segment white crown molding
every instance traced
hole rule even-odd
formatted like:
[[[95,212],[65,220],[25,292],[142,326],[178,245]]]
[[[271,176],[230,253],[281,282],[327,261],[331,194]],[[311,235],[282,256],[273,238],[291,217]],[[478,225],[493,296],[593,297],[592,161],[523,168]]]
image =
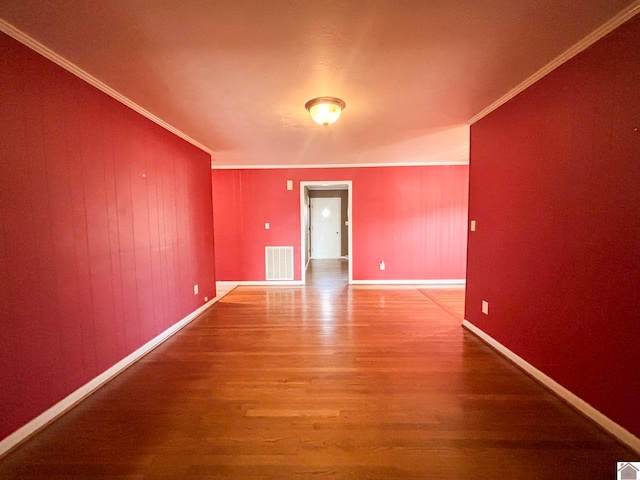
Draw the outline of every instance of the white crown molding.
[[[270,169],[318,169],[341,168],[359,168],[382,167],[411,167],[434,166],[452,166],[469,165],[469,161],[445,162],[421,162],[377,163],[334,164],[286,164],[264,165],[214,165],[214,160],[212,156],[211,170],[247,170]]]
[[[483,341],[523,370],[532,377],[577,410],[595,422],[618,439],[640,454],[640,439],[624,428],[600,412],[576,395],[497,341],[482,330],[465,319],[462,323],[462,326],[477,336]]]
[[[212,150],[187,135],[150,112],[118,92],[69,61],[9,23],[0,18],[0,30],[13,38],[91,85],[170,132],[198,148],[210,154],[214,154]]]
[[[22,443],[34,434],[44,428],[63,414],[75,406],[118,374],[127,368],[194,320],[226,294],[226,292],[206,303],[133,352],[99,375],[18,429],[8,436],[0,440],[0,459],[7,453]]]
[[[551,72],[569,60],[577,55],[634,16],[640,12],[640,0],[638,0],[623,10],[617,15],[602,25],[549,63],[526,80],[511,90],[506,94],[474,116],[467,122],[470,126],[475,123],[507,102]]]

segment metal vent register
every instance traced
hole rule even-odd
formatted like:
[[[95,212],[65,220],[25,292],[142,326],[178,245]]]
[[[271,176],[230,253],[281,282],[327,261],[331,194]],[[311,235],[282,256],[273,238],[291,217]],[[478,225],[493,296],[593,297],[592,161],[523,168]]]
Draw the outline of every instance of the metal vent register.
[[[293,246],[267,246],[265,249],[266,275],[266,280],[294,280],[293,267]]]

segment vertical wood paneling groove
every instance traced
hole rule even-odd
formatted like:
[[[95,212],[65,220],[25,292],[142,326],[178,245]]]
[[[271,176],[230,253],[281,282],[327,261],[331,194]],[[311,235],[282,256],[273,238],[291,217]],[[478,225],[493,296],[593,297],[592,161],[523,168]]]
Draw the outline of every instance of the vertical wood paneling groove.
[[[83,347],[85,352],[87,364],[83,373],[83,379],[89,379],[88,372],[98,369],[96,342],[98,341],[95,330],[93,291],[92,285],[89,225],[87,214],[88,208],[86,197],[87,180],[84,165],[85,158],[83,150],[84,135],[86,135],[87,127],[85,118],[86,112],[81,112],[80,117],[80,134],[78,138],[78,160],[79,181],[73,185],[78,187],[80,202],[76,208],[79,208],[78,217],[81,222],[80,234],[81,246],[79,253],[82,257],[79,262],[84,278],[80,277],[79,282],[84,288],[87,301],[82,317],[86,318],[83,331]]]

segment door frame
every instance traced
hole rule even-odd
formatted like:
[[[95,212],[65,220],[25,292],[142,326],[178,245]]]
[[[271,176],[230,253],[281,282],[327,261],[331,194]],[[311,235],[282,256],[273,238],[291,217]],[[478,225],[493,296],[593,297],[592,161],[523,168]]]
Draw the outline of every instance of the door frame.
[[[341,181],[300,181],[300,225],[301,229],[300,240],[300,255],[301,277],[301,283],[305,285],[306,271],[307,267],[306,258],[306,252],[309,247],[307,244],[307,231],[310,220],[307,209],[305,194],[306,188],[321,187],[324,189],[344,189],[345,185],[347,190],[348,242],[347,241],[348,249],[347,253],[348,265],[348,281],[351,285],[353,281],[353,246],[352,241],[353,237],[352,232],[353,223],[352,196],[352,180],[345,180]]]

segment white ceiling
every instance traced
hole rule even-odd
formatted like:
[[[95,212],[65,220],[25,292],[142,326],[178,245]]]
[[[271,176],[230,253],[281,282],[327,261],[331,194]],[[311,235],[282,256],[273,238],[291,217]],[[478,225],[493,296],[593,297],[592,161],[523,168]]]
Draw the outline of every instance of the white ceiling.
[[[285,165],[467,162],[469,121],[609,20],[639,11],[640,2],[627,0],[96,0],[1,0],[0,18],[11,25],[214,153],[212,165]],[[340,121],[326,129],[313,123],[303,105],[316,96],[340,96],[347,104]]]

